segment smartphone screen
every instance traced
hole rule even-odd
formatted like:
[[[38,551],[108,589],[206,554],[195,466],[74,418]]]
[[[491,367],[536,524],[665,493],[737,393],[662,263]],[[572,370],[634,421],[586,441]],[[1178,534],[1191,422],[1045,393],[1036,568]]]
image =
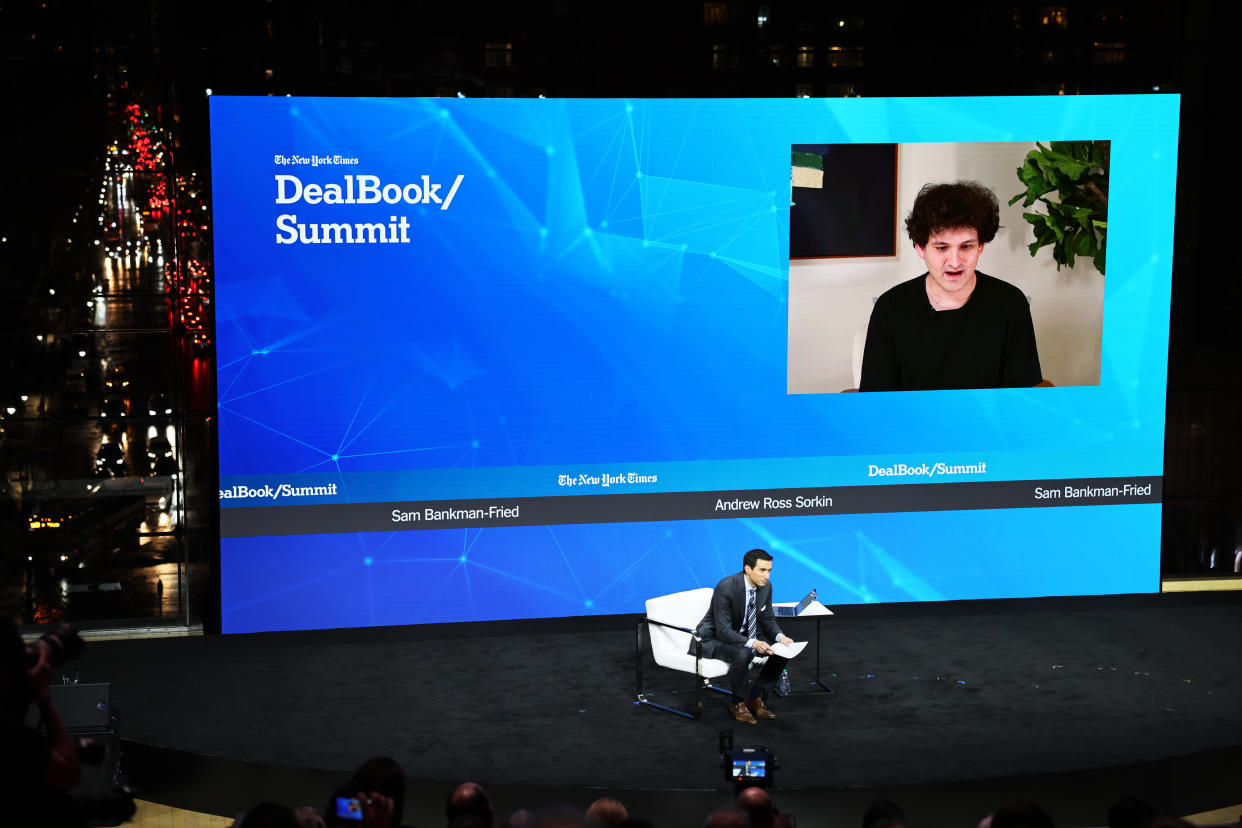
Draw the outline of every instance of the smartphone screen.
[[[350,820],[361,821],[363,817],[361,801],[357,798],[337,796],[336,799],[336,817]]]

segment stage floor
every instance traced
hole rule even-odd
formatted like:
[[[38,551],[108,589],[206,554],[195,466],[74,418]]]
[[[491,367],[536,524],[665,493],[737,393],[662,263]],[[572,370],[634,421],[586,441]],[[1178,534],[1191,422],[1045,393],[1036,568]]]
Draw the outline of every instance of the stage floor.
[[[633,704],[634,619],[626,617],[462,625],[92,642],[81,663],[81,681],[112,681],[114,704],[122,711],[121,733],[148,761],[158,750],[343,774],[369,755],[391,754],[414,779],[474,779],[486,784],[570,788],[722,790],[718,733],[731,728],[737,747],[767,745],[779,758],[778,787],[808,791],[932,786],[1071,773],[1112,773],[1116,783],[1174,774],[1169,758],[1210,754],[1209,767],[1233,762],[1241,745],[1242,593],[1214,593],[843,607],[823,625],[823,676],[837,694],[810,693],[814,659],[810,649],[790,665],[796,696],[772,702],[780,718],[753,726],[736,725],[726,712],[726,696],[709,693],[703,717],[695,722]],[[646,662],[651,698],[686,706],[693,701],[687,676],[655,668]],[[1179,801],[1183,814],[1237,801],[1236,783],[1222,801]],[[814,637],[814,623],[803,619],[786,627],[796,638]],[[1115,776],[1124,767],[1143,768],[1139,777]]]

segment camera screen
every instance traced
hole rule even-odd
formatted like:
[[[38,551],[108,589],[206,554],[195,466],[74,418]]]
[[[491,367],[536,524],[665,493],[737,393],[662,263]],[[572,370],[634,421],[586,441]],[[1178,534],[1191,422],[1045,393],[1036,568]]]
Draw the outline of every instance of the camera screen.
[[[750,759],[746,760],[738,759],[733,759],[733,772],[732,774],[734,778],[766,778],[766,759]]]
[[[360,800],[356,798],[338,796],[336,799],[336,817],[351,820],[361,821],[363,817],[362,809]]]

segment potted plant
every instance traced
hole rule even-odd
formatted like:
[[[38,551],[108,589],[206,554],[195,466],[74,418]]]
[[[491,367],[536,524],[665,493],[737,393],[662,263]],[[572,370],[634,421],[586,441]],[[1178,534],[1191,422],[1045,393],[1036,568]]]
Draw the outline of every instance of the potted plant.
[[[1090,257],[1096,269],[1103,275],[1105,268],[1110,146],[1109,141],[1051,141],[1047,147],[1039,143],[1027,155],[1016,173],[1026,189],[1010,198],[1010,206],[1021,199],[1024,208],[1042,204],[1044,212],[1026,211],[1022,216],[1032,226],[1035,240],[1028,247],[1033,258],[1043,246],[1051,245],[1058,270],[1062,265],[1072,267],[1077,256]]]

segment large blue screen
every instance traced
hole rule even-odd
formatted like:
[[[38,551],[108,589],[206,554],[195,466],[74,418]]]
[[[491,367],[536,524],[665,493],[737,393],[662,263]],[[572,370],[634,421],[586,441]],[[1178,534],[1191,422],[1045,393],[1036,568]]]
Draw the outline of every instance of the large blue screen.
[[[1177,96],[931,99],[735,100],[541,100],[233,98],[211,98],[219,410],[222,620],[226,632],[641,612],[645,598],[716,582],[757,545],[773,551],[776,600],[796,600],[814,586],[825,604],[1153,591],[1158,588],[1159,531],[1178,104]],[[1028,295],[1048,387],[850,394],[848,334],[866,323],[876,284],[919,276],[903,237],[898,256],[790,262],[791,146],[894,143],[897,220],[924,181],[975,178],[996,189],[1002,205],[1021,188],[1015,168],[1038,141],[1108,141],[1107,271],[1057,268],[1046,250],[1030,255],[1021,204],[1002,214],[1002,232],[980,258]]]

